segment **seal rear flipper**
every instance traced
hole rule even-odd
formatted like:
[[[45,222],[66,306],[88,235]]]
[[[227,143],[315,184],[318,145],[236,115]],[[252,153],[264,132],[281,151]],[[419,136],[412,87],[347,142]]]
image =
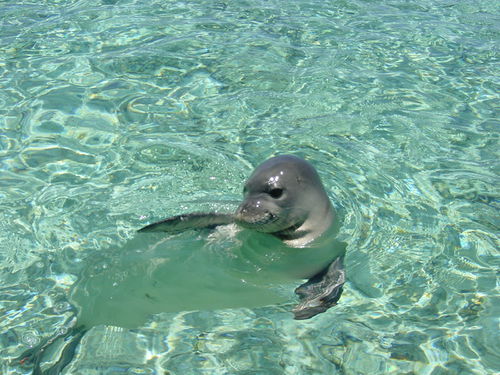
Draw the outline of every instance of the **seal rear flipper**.
[[[230,224],[234,222],[234,214],[210,213],[191,213],[189,214],[185,214],[174,216],[152,224],[150,224],[137,231],[140,232],[177,232],[192,229],[212,228],[216,226]]]
[[[320,313],[324,312],[337,303],[342,293],[343,284],[345,283],[345,271],[343,267],[342,257],[338,257],[325,269],[297,288],[295,292],[299,297],[300,302],[293,310],[295,319],[299,320],[308,319]]]

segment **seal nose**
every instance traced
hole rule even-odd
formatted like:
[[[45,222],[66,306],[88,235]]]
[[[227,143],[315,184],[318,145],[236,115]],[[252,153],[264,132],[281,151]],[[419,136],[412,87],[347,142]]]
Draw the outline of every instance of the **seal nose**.
[[[240,205],[236,211],[236,215],[239,219],[246,215],[250,215],[254,212],[258,211],[260,209],[261,205],[261,201],[259,200],[249,200],[245,201]]]

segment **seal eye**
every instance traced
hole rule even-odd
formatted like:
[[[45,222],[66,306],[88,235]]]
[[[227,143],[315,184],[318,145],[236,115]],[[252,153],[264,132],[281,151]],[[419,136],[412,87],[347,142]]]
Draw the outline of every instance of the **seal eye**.
[[[276,199],[280,198],[283,194],[283,189],[278,188],[274,188],[269,191],[269,195],[273,198]]]

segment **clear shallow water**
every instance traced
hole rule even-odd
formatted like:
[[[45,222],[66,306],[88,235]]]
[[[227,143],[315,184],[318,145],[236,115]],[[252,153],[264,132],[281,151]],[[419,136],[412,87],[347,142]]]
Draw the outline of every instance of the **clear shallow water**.
[[[344,220],[339,238],[349,243],[346,261],[349,280],[339,306],[311,321],[294,322],[289,311],[295,298],[290,288],[289,303],[263,308],[159,314],[142,327],[129,331],[101,325],[87,333],[67,373],[129,373],[256,374],[435,374],[492,373],[500,371],[498,252],[498,75],[499,9],[495,2],[439,1],[327,2],[320,1],[188,2],[80,1],[0,3],[0,281],[0,372],[18,374],[30,372],[14,361],[26,348],[64,328],[74,314],[68,299],[70,288],[88,267],[98,266],[107,249],[125,244],[143,224],[177,213],[196,210],[233,209],[252,167],[275,153],[294,153],[313,161]]]

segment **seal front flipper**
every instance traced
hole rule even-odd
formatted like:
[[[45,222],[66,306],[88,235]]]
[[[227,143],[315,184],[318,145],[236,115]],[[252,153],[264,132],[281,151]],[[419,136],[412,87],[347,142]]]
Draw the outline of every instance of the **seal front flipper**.
[[[177,232],[192,229],[212,228],[216,226],[230,224],[234,222],[234,214],[210,213],[191,213],[189,214],[185,214],[174,216],[152,224],[146,226],[137,231],[140,232]]]
[[[343,284],[345,283],[345,271],[343,267],[343,257],[338,257],[324,270],[310,279],[305,283],[298,287],[295,292],[299,297],[300,302],[293,310],[295,319],[299,320],[308,319],[320,313],[324,312],[336,304],[342,293]]]

